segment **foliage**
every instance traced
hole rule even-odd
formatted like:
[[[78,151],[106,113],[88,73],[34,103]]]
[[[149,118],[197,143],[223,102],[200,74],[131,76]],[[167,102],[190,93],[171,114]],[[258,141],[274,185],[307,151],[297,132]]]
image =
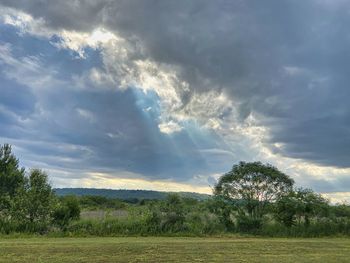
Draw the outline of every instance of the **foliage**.
[[[19,165],[18,159],[11,153],[11,148],[8,144],[0,147],[0,225],[0,233],[5,234],[18,233],[29,233],[69,235],[76,236],[95,235],[99,236],[158,235],[187,235],[194,236],[223,234],[228,233],[245,233],[257,235],[270,236],[315,237],[338,235],[350,235],[350,206],[346,204],[330,205],[328,201],[318,194],[309,189],[293,189],[293,180],[272,166],[259,163],[240,163],[234,166],[232,170],[221,177],[215,188],[215,196],[202,199],[181,194],[167,194],[165,198],[157,199],[146,199],[124,200],[102,196],[81,196],[69,195],[58,197],[49,183],[47,174],[39,169],[33,169],[26,173]],[[100,211],[103,217],[95,217]],[[81,209],[85,210],[80,219]],[[93,217],[86,218],[87,213]]]
[[[8,196],[13,197],[16,193],[17,189],[21,187],[24,183],[25,179],[25,172],[24,168],[19,168],[19,162],[17,158],[12,154],[12,150],[10,144],[5,144],[2,146],[0,146],[0,197]]]
[[[122,200],[114,198],[108,198],[104,196],[93,196],[88,195],[84,196],[76,197],[80,205],[83,209],[88,209],[92,210],[97,209],[122,209],[126,208],[126,205]],[[63,199],[66,197],[62,197]]]
[[[237,232],[245,233],[258,234],[263,224],[262,218],[256,218],[248,216],[244,214],[239,214],[236,219],[237,228]]]
[[[54,200],[54,194],[52,190],[51,186],[48,181],[48,177],[46,173],[38,169],[34,169],[30,171],[27,185],[26,186],[26,191],[24,195],[26,200],[26,213],[28,218],[30,222],[48,222],[50,219],[50,213],[52,209]]]
[[[234,203],[219,196],[215,196],[212,198],[207,200],[206,204],[206,208],[212,213],[216,215],[217,215],[218,219],[220,222],[224,227],[226,231],[234,231],[235,227],[235,225],[231,217],[232,212],[235,211],[235,207]]]
[[[303,221],[306,226],[310,225],[310,218],[318,219],[326,217],[329,211],[329,206],[328,201],[318,194],[309,189],[304,189],[300,188],[295,191],[292,191],[286,196],[281,197],[275,204],[275,215],[276,219],[285,225],[289,227],[297,223],[299,224]]]
[[[333,206],[330,206],[329,209],[329,213],[331,218],[338,218],[343,219],[350,218],[350,206],[345,203],[344,203]]]
[[[19,160],[12,154],[10,145],[6,144],[0,148],[0,232],[4,233],[17,232],[31,232],[44,233],[48,231],[53,220],[54,210],[55,206],[60,206],[54,193],[51,186],[48,181],[48,175],[39,169],[31,169],[27,175],[24,169],[19,167]],[[70,202],[66,202],[63,206],[68,206],[66,218],[77,218],[80,210]],[[62,218],[62,210],[61,215]]]
[[[63,198],[62,198],[60,202],[58,202],[54,210],[52,215],[54,224],[59,226],[62,230],[66,230],[66,229],[70,222],[74,220],[78,220],[80,217],[80,207],[78,199],[76,196],[67,196]]]
[[[109,199],[117,199],[129,203],[136,203],[142,200],[165,200],[169,194],[173,194],[170,192],[166,192],[147,190],[137,190],[115,189],[107,189],[85,188],[56,188],[55,191],[58,196],[75,195],[80,197],[89,196],[96,196],[105,197]],[[206,200],[209,196],[209,195],[197,193],[185,192],[180,192],[175,194],[177,194],[184,198],[189,198],[199,200]]]
[[[215,196],[220,196],[228,200],[236,202],[236,207],[240,210],[240,214],[247,214],[252,219],[258,219],[262,217],[265,211],[264,210],[269,203],[275,201],[282,196],[288,194],[292,189],[294,182],[290,177],[281,172],[276,168],[270,165],[265,165],[259,162],[248,163],[240,162],[239,164],[233,166],[232,170],[222,176],[215,187],[214,192]]]

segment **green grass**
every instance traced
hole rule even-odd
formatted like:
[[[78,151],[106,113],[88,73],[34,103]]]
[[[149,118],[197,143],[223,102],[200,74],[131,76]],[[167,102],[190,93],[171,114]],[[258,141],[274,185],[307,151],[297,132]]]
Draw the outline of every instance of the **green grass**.
[[[0,262],[76,262],[203,262],[322,262],[349,262],[350,256],[350,239],[337,238],[329,239],[293,239],[261,238],[189,238],[157,237],[128,237],[106,238],[43,238],[0,238]]]

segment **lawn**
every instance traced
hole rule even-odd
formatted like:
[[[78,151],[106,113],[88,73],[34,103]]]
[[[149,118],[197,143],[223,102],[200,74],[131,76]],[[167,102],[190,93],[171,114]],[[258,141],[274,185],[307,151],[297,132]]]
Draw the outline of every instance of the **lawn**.
[[[43,238],[0,239],[0,262],[28,262],[32,263],[39,262],[162,262],[285,262],[350,262],[350,239],[335,238],[331,239],[299,239],[255,238],[196,238],[136,237],[98,238]]]

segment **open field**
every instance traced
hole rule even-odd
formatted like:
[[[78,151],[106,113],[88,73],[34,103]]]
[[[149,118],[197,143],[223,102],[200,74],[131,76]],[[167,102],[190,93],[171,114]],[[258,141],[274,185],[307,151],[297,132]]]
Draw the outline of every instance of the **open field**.
[[[250,238],[183,238],[151,237],[118,237],[116,238],[46,238],[0,239],[0,262],[101,262],[286,262],[349,262],[350,254],[350,239],[284,239]]]

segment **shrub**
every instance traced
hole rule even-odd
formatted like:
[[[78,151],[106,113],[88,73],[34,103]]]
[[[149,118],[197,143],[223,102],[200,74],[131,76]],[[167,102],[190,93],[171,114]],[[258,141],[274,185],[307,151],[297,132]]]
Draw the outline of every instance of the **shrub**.
[[[243,215],[238,215],[237,218],[237,231],[240,232],[247,233],[258,234],[263,224],[263,220],[260,218],[253,218],[249,216]]]
[[[65,196],[57,205],[57,206],[53,212],[53,223],[58,226],[63,230],[65,230],[68,225],[70,221],[79,219],[80,215],[80,208],[78,200],[75,196]]]

